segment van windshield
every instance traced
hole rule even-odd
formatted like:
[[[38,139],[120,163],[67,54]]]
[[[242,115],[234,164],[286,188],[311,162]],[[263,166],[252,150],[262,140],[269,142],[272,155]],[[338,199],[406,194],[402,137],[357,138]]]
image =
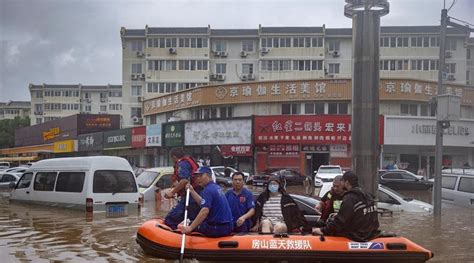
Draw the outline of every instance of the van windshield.
[[[94,173],[93,186],[93,193],[111,193],[113,194],[118,193],[133,193],[137,192],[137,188],[135,180],[133,173],[129,171],[107,170],[98,170]]]
[[[143,188],[147,188],[151,185],[158,175],[160,173],[149,171],[145,171],[138,176],[137,179],[138,186]]]

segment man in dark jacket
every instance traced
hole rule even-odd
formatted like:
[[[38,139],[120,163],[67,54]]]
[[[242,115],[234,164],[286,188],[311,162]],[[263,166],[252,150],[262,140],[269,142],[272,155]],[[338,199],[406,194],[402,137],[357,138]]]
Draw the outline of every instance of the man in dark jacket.
[[[343,185],[347,192],[344,194],[342,203],[339,211],[332,221],[328,219],[327,226],[320,228],[315,228],[312,233],[318,235],[340,236],[344,236],[355,241],[361,242],[365,242],[376,237],[379,233],[379,226],[377,210],[373,197],[368,193],[359,187],[357,175],[351,171],[345,172],[342,179]]]

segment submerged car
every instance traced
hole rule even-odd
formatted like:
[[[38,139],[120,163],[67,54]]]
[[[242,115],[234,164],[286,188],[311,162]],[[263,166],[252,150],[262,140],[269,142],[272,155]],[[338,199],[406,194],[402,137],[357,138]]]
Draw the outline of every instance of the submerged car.
[[[255,186],[267,186],[268,182],[271,177],[276,176],[282,179],[288,185],[302,185],[307,178],[298,171],[296,170],[284,168],[274,168],[265,170],[260,174],[254,176],[252,184]]]
[[[379,183],[383,185],[391,188],[397,190],[425,190],[433,188],[433,182],[423,179],[423,176],[417,175],[405,170],[379,170]]]
[[[231,175],[236,172],[238,172],[239,171],[232,167],[218,166],[214,166],[210,167],[213,172],[217,176],[225,176],[224,170],[227,168],[231,170]],[[242,172],[244,175],[244,181],[247,182],[250,177],[250,174],[247,172]]]
[[[21,174],[13,173],[2,172],[1,174],[0,172],[0,190],[5,190],[10,188],[10,184],[13,183],[15,183],[16,184],[19,180],[21,176]]]
[[[139,189],[139,191],[144,201],[155,201],[155,193],[158,189],[162,194],[164,190],[172,186],[172,180],[171,178],[174,172],[174,167],[159,167],[157,168],[151,168],[146,170],[140,174],[137,178],[137,182]]]
[[[342,176],[343,174],[342,168],[338,165],[321,165],[315,173],[315,177],[314,184],[317,187],[322,187],[324,183],[328,182],[332,182],[336,176]]]

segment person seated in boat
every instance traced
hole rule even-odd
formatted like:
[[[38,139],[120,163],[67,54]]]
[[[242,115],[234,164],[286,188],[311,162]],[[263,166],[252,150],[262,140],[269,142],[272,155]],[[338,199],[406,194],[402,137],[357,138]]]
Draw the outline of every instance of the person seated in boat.
[[[186,187],[190,189],[190,193],[192,197],[197,203],[201,204],[201,209],[196,217],[189,226],[184,227],[181,231],[185,234],[188,234],[194,231],[209,237],[219,237],[229,235],[233,229],[233,220],[230,208],[226,198],[219,187],[212,179],[212,172],[209,167],[202,166],[195,173],[198,185],[204,189],[198,194],[190,183]]]
[[[244,187],[244,177],[243,173],[239,172],[232,173],[232,188],[227,191],[225,195],[231,209],[232,214],[233,218],[234,228],[234,232],[242,233],[243,232],[248,232],[252,226],[251,218],[255,213],[255,204],[252,193],[248,189]]]
[[[358,242],[365,242],[374,238],[380,233],[379,229],[379,224],[377,210],[373,196],[358,186],[358,177],[353,171],[347,171],[342,178],[342,183],[343,187],[346,191],[343,196],[343,200],[339,211],[333,220],[328,220],[325,227],[313,229],[313,234],[317,235],[344,236]]]
[[[255,209],[255,214],[252,220],[255,224],[250,231],[259,231],[263,233],[272,233],[279,234],[291,232],[298,232],[311,230],[308,223],[299,209],[296,203],[291,196],[287,194],[278,176],[274,176],[269,179],[268,186],[265,191],[261,193],[257,199]]]
[[[344,192],[342,184],[342,176],[340,175],[335,177],[333,181],[333,185],[330,191],[329,191],[321,198],[321,202],[318,203],[315,208],[316,211],[321,214],[320,220],[317,223],[318,226],[325,226],[328,218],[335,213],[339,211],[342,201]]]

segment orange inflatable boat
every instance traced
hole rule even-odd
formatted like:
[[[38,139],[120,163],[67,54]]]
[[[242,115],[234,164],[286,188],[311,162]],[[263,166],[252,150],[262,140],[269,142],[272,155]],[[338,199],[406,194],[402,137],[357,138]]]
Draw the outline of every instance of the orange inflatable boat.
[[[287,236],[276,236],[269,234],[249,233],[251,234],[239,234],[218,238],[210,238],[197,235],[186,235],[184,255],[185,258],[195,258],[200,260],[249,261],[274,260],[296,260],[316,262],[424,262],[433,257],[433,253],[403,237],[382,237],[366,242],[355,242],[343,237],[318,236],[299,234],[291,234]],[[173,231],[164,224],[163,219],[154,219],[144,223],[138,230],[136,241],[146,253],[160,258],[175,259],[180,258],[181,232]]]

